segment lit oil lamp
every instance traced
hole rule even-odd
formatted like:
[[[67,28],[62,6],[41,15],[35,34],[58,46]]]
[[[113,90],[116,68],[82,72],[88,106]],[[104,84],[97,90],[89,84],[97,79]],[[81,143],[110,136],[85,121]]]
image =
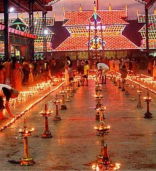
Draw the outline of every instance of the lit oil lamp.
[[[42,116],[46,119],[45,120],[44,124],[45,122],[44,126],[45,124],[44,131],[42,134],[42,138],[52,138],[51,132],[49,130],[48,121],[48,117],[52,116],[51,115],[51,110],[50,112],[47,108],[47,104],[45,104],[45,109],[39,113],[43,115]]]
[[[114,85],[117,86],[116,76],[114,74],[113,81]]]
[[[105,126],[105,124],[104,121],[100,122],[100,125],[93,128],[97,130],[97,135],[99,136],[103,136],[103,134],[108,134],[109,132],[110,126]]]
[[[149,110],[149,104],[152,100],[152,99],[149,95],[149,90],[147,90],[147,96],[143,98],[147,104],[147,111],[144,115],[144,118],[151,119],[149,118],[153,118],[152,114]]]
[[[60,107],[60,110],[66,110],[67,108],[66,104],[65,103],[65,95],[66,91],[65,91],[63,86],[62,85],[62,89],[59,93],[61,94],[62,98],[62,103]]]
[[[25,166],[32,165],[36,162],[33,161],[33,158],[30,157],[29,154],[28,141],[28,137],[32,135],[31,134],[34,130],[34,128],[30,129],[28,129],[26,123],[26,119],[24,119],[24,123],[23,128],[19,129],[19,133],[24,139],[24,155],[22,159],[21,160],[20,164]]]
[[[92,169],[96,171],[104,171],[109,170],[109,171],[113,170],[111,171],[116,171],[120,169],[120,164],[118,163],[114,163],[116,164],[111,163],[110,158],[108,154],[108,150],[107,143],[106,144],[103,140],[102,144],[103,142],[102,147],[101,154],[98,156],[97,163],[92,166]]]
[[[61,118],[58,111],[58,105],[60,105],[60,102],[57,97],[57,93],[56,96],[55,101],[53,101],[53,103],[56,107],[56,114],[53,119],[53,121],[60,121],[61,119]]]
[[[70,96],[70,92],[68,86],[66,89],[66,100],[64,101],[68,102],[71,102]]]
[[[143,108],[141,101],[141,96],[142,90],[141,92],[140,87],[139,85],[139,90],[137,90],[138,95],[139,97],[138,96],[138,101],[137,108]]]
[[[127,82],[126,84],[126,88],[125,95],[129,96],[130,95],[129,90],[129,83]]]
[[[73,94],[76,93],[76,89],[75,82],[74,79],[71,83],[71,87],[72,89],[71,93]]]
[[[103,121],[105,119],[104,112],[106,108],[105,106],[104,108],[100,102],[101,105],[96,109],[97,113],[96,111],[96,115],[95,119],[98,121]]]
[[[98,82],[95,86],[95,87],[96,96],[100,96],[98,95],[102,93],[102,88],[100,84]]]
[[[68,87],[67,86],[67,90],[69,93],[69,97],[73,97],[74,95],[72,91],[72,86]]]
[[[131,92],[130,99],[131,101],[135,101],[137,99],[133,96],[135,96],[135,86],[133,84],[131,87]]]

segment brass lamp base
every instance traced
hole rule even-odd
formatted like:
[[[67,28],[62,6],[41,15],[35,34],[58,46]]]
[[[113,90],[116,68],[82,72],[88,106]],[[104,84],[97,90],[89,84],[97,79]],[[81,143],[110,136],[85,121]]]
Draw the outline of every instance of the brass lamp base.
[[[62,118],[58,115],[55,115],[53,119],[53,121],[60,121],[61,119]]]
[[[35,164],[36,163],[32,160],[34,159],[30,157],[28,158],[22,158],[20,164],[20,165],[25,166],[27,166]]]
[[[52,138],[52,136],[50,131],[44,131],[42,134],[42,138]]]
[[[60,106],[60,110],[66,110],[67,108],[68,107],[64,104]]]

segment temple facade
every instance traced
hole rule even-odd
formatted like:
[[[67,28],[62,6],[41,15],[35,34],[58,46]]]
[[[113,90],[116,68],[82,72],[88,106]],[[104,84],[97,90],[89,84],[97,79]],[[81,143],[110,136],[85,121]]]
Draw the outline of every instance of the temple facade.
[[[46,37],[46,44],[47,52],[52,52],[51,44],[52,34],[53,34],[51,30],[47,27],[53,25],[53,18],[47,17],[46,20],[46,26],[47,34],[45,35],[44,36],[43,18],[41,17],[37,17],[39,18],[34,18],[34,39],[34,48],[35,58],[37,58],[43,56],[44,58],[44,48],[43,50],[44,37]],[[29,34],[29,18],[24,18],[21,16],[18,17],[13,19],[10,19],[9,21],[10,25],[9,26],[10,30],[15,30],[16,33],[22,34],[26,37],[30,37],[31,39],[32,34]],[[11,42],[11,53],[14,57],[14,55],[19,56],[25,56],[27,53],[28,48],[23,48],[27,46],[27,42],[24,44],[19,44],[17,47],[17,43],[15,44]],[[3,55],[4,53],[4,42],[2,39],[0,42],[0,54]],[[1,22],[3,27],[4,21],[5,20],[1,19],[0,21]],[[16,49],[17,49],[19,53],[15,53]],[[2,34],[4,33],[2,32],[1,32]],[[18,41],[18,39],[15,40]]]
[[[129,23],[126,21],[127,17],[127,8],[120,10],[112,10],[110,5],[109,10],[96,10],[96,9],[88,11],[83,11],[81,6],[79,10],[80,11],[64,12],[64,17],[63,26],[69,31],[69,36],[56,47],[52,46],[54,52],[60,52],[64,51],[67,55],[68,52],[72,58],[76,58],[77,56],[81,58],[94,58],[96,50],[97,56],[104,56],[109,58],[112,57],[124,57],[128,55],[134,51],[140,50],[140,48],[125,36],[123,34],[124,29],[126,28]],[[55,44],[56,39],[51,44]]]
[[[156,11],[155,9],[154,14],[152,14],[148,15],[148,30],[149,48],[151,52],[151,54],[153,54],[155,49],[156,49]],[[146,23],[145,15],[139,14],[138,15],[138,23],[142,23],[144,24],[142,28],[139,31],[139,32],[141,35],[141,39],[142,43],[140,47],[143,51],[144,50],[146,49],[146,26],[145,21]]]

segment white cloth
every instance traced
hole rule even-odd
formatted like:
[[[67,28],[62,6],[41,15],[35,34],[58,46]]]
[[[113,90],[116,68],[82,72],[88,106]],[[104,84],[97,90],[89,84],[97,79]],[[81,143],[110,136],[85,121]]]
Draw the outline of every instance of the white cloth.
[[[98,63],[97,65],[97,69],[105,69],[109,70],[109,68],[106,64],[102,63]]]
[[[97,65],[97,69],[100,70],[101,69],[102,70],[102,74],[103,76],[106,75],[109,70],[109,68],[106,64],[102,63],[98,63]]]

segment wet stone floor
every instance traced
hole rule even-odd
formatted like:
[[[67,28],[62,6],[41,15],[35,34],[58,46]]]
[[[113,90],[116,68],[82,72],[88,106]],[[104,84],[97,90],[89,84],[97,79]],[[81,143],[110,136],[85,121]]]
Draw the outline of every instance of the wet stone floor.
[[[53,103],[55,96],[60,90],[57,90],[35,106],[13,124],[2,132],[0,132],[0,158],[1,162],[0,166],[0,170],[23,170],[36,171],[45,170],[49,171],[54,170],[76,170],[80,171],[87,170],[92,170],[91,165],[92,162],[96,161],[96,156],[100,154],[101,148],[101,137],[97,136],[94,127],[100,124],[95,119],[96,112],[95,108],[96,104],[94,96],[95,94],[95,83],[93,80],[89,80],[89,86],[81,86],[74,95],[74,97],[71,97],[72,102],[66,102],[68,110],[58,110],[62,120],[60,121],[52,121],[55,114],[55,106]],[[104,89],[102,93],[104,97],[101,103],[106,107],[105,116],[105,121],[106,125],[110,125],[110,129],[109,133],[106,137],[106,141],[108,146],[108,153],[112,163],[121,163],[121,170],[156,170],[156,104],[155,106],[156,96],[151,94],[153,100],[150,104],[150,110],[153,115],[153,119],[144,119],[144,114],[146,111],[146,104],[142,99],[143,108],[139,109],[136,107],[138,102],[138,96],[136,93],[136,101],[131,101],[130,98],[109,80],[108,80],[106,85],[102,85]],[[26,118],[28,127],[36,129],[28,139],[30,157],[34,158],[35,164],[31,166],[21,166],[17,163],[23,156],[23,140],[19,135],[18,131],[23,125],[24,118]],[[44,119],[39,112],[44,109],[44,104],[47,104],[49,109],[54,111],[49,120],[49,129],[51,132],[53,137],[48,139],[41,138],[41,135],[44,130]],[[147,95],[146,92],[143,88],[143,96]],[[7,160],[15,161],[16,163],[11,163]],[[13,110],[19,110],[17,107]]]

